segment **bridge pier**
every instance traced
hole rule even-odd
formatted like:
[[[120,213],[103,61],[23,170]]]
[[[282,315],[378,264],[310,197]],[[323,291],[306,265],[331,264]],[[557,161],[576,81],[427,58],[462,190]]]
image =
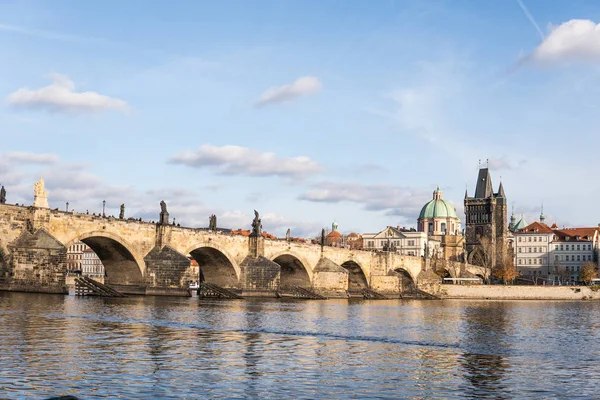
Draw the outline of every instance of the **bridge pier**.
[[[178,252],[166,244],[162,248],[158,246],[154,247],[144,258],[146,266],[145,282],[146,286],[145,294],[151,295],[191,296],[186,277],[186,273],[190,266],[190,261],[186,256]]]
[[[242,296],[247,297],[276,297],[280,286],[281,269],[280,265],[264,257],[264,237],[251,234],[248,241],[248,256],[244,259],[240,265],[240,275],[239,284],[242,291]]]
[[[347,290],[348,291],[349,274],[348,270],[337,264],[325,257],[321,257],[313,271],[313,287],[314,291],[326,297],[348,298]]]
[[[0,290],[34,292],[67,294],[68,290],[66,283],[66,258],[67,248],[43,229],[39,229],[34,233],[24,230],[14,242],[8,245],[10,252],[8,259],[4,258],[0,265],[4,269],[0,273]]]

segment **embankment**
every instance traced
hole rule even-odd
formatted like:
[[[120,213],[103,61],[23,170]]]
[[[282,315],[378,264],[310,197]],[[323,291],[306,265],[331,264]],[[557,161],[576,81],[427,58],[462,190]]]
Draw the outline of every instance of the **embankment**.
[[[479,299],[504,300],[600,300],[600,290],[593,290],[586,286],[537,286],[493,285],[441,285],[439,295],[442,299]]]

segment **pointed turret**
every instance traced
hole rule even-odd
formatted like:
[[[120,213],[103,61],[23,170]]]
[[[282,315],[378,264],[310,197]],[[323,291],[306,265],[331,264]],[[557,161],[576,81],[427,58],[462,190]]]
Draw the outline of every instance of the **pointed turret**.
[[[465,197],[463,198],[467,199],[468,197],[468,189],[469,188],[465,187]]]
[[[506,197],[503,186],[502,182],[500,182],[500,184],[498,192],[497,197],[506,198]]]
[[[493,193],[491,177],[490,173],[488,168],[481,168],[479,171],[478,179],[475,192],[475,198],[480,199],[492,197]]]

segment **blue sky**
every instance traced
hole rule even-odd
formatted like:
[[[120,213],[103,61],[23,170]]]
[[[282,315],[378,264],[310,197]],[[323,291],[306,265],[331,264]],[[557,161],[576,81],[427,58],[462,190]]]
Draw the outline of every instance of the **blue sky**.
[[[438,184],[462,218],[465,184],[473,193],[479,160],[489,159],[496,189],[501,177],[510,203],[531,222],[543,201],[548,220],[566,226],[593,226],[600,222],[600,212],[591,205],[600,193],[595,181],[600,73],[600,3],[593,1],[504,1],[285,1],[156,2],[0,1],[0,182],[6,186],[9,203],[31,203],[35,178],[45,176],[51,206],[98,213],[103,199],[113,215],[124,202],[129,216],[157,219],[160,199],[167,202],[171,216],[186,226],[207,226],[209,215],[216,213],[220,227],[249,228],[255,207],[261,213],[265,230],[281,235],[290,227],[295,236],[313,235],[336,219],[342,231],[375,232],[387,225],[414,226],[420,209]]]

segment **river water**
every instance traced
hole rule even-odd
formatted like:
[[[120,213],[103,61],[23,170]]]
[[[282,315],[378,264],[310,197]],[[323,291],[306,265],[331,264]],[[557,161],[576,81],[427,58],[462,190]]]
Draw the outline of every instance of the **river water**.
[[[81,398],[391,398],[600,398],[600,302],[480,301],[423,301],[413,300],[363,301],[200,300],[195,298],[130,297],[121,299],[10,293],[0,293],[0,398],[43,398],[60,395],[72,395]]]

